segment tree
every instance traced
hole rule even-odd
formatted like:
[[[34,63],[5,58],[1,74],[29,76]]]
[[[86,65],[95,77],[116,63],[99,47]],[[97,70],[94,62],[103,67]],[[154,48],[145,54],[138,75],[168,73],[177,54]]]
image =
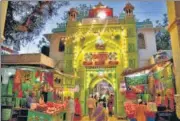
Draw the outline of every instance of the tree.
[[[19,40],[21,45],[25,45],[30,42],[31,42],[37,37],[44,27],[47,20],[56,15],[58,11],[61,7],[69,4],[69,2],[65,1],[37,1],[32,2],[26,1],[9,1],[7,12],[5,28],[5,37],[6,39],[5,43],[8,44],[16,43]]]
[[[163,17],[163,23],[159,23],[161,22],[158,20],[156,22],[156,27],[159,28],[160,28],[160,30],[156,35],[157,50],[167,50],[171,49],[170,36],[169,32],[166,30],[167,24],[168,26],[168,21],[167,14],[164,14]]]
[[[45,37],[42,37],[40,41],[39,39],[39,42],[37,46],[40,50],[43,46],[49,46],[50,43],[49,42]]]

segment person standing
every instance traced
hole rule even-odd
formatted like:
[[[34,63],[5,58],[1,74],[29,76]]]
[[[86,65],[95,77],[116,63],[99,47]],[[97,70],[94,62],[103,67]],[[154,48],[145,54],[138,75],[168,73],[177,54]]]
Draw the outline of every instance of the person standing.
[[[36,102],[35,98],[35,94],[32,92],[30,92],[28,97],[27,98],[27,108],[31,108],[31,104]]]
[[[95,95],[94,98],[96,104],[96,108],[98,103],[97,95]]]
[[[74,121],[80,121],[81,119],[81,105],[78,98],[76,98],[75,101],[75,114]]]
[[[75,110],[74,100],[69,96],[68,98],[67,111],[67,121],[73,121],[74,120],[74,116]]]
[[[93,114],[93,116],[95,119],[95,121],[108,121],[108,118],[106,110],[103,105],[103,101],[102,101],[98,103],[98,105]]]
[[[146,105],[144,105],[141,99],[138,99],[138,103],[140,104],[137,104],[136,109],[136,117],[137,121],[146,121],[146,115],[145,117],[146,109]]]
[[[92,120],[92,115],[94,108],[95,110],[96,104],[96,103],[92,96],[90,96],[87,101],[87,105],[88,109],[89,119]]]
[[[108,100],[108,104],[107,107],[108,105],[109,116],[112,116],[113,115],[113,111],[114,99],[113,95],[111,95]]]

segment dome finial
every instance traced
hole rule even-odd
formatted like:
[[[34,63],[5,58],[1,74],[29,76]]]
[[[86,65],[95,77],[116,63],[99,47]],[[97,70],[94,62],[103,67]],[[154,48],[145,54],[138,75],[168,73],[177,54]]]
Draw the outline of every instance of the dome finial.
[[[134,6],[129,2],[127,2],[126,7],[125,5],[124,10],[128,16],[133,15]]]
[[[101,1],[94,7],[99,8],[104,8],[107,7],[103,5]]]

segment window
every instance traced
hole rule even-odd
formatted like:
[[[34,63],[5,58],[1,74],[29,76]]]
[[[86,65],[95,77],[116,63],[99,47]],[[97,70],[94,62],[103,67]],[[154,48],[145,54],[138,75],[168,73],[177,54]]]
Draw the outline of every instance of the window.
[[[145,38],[144,39],[144,34],[140,33],[138,35],[138,45],[139,49],[146,49]]]
[[[59,45],[59,52],[64,52],[65,49],[64,40],[60,40]]]
[[[41,53],[47,56],[49,56],[49,51],[50,51],[48,46],[43,46],[41,49]]]

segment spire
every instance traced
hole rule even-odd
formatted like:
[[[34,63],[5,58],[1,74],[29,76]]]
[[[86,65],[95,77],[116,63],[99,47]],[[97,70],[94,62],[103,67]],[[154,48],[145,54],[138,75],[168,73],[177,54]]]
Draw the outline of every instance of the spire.
[[[69,16],[69,20],[72,21],[76,21],[78,13],[78,12],[75,8],[71,8],[69,12],[68,11]]]
[[[127,13],[125,14],[129,16],[133,15],[134,6],[130,3],[128,2],[124,8],[124,11]]]
[[[97,8],[106,8],[106,6],[105,6],[100,2],[94,7]]]

